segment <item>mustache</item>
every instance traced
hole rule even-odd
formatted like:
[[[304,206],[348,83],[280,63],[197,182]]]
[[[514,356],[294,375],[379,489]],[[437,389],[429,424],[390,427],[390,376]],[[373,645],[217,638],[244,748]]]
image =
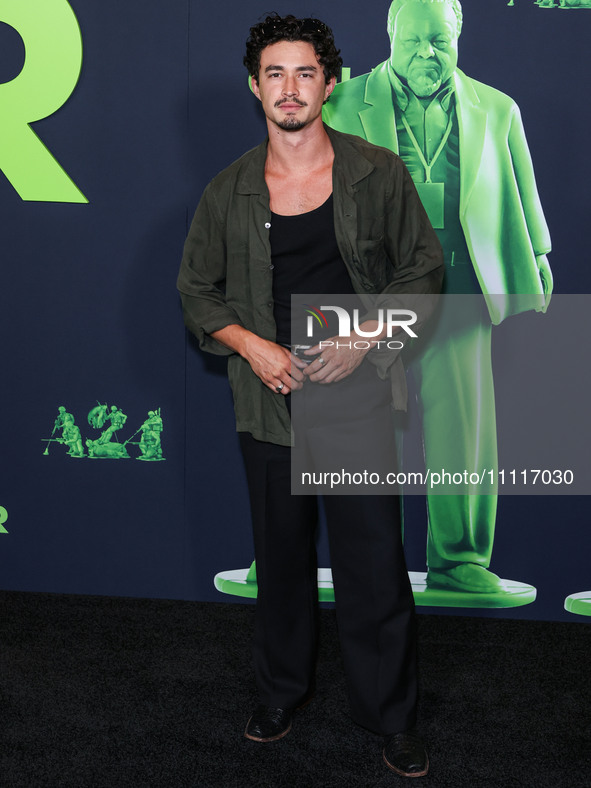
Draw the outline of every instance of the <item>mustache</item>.
[[[277,108],[281,106],[286,103],[295,104],[299,104],[297,105],[304,107],[308,105],[306,103],[294,97],[295,98],[288,98],[279,100],[275,102],[274,107]]]

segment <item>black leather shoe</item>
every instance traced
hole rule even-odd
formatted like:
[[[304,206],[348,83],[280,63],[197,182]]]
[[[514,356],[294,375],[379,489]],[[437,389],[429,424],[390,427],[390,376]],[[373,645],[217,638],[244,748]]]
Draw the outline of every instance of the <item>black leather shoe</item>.
[[[428,773],[429,763],[425,745],[422,739],[414,729],[404,732],[390,735],[385,737],[385,744],[383,752],[383,757],[387,766],[400,776],[409,777],[422,777]]]
[[[275,741],[285,736],[291,730],[292,724],[293,709],[282,709],[259,705],[255,710],[248,722],[244,734],[245,737],[254,741],[263,742]]]

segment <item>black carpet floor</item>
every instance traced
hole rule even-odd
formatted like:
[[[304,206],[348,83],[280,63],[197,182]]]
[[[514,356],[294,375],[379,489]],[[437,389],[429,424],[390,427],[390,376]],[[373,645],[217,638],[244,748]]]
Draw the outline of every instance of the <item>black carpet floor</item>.
[[[0,592],[0,788],[153,788],[374,788],[407,784],[432,788],[560,788],[591,786],[590,708],[591,694],[591,629],[585,624],[531,622],[419,615],[420,655],[422,683],[421,728],[430,745],[431,771],[428,777],[410,781],[395,776],[381,761],[381,739],[355,726],[349,718],[333,610],[322,610],[322,637],[316,699],[295,718],[293,730],[283,741],[262,745],[245,740],[241,734],[256,697],[250,667],[249,643],[254,609],[248,605],[145,600]]]

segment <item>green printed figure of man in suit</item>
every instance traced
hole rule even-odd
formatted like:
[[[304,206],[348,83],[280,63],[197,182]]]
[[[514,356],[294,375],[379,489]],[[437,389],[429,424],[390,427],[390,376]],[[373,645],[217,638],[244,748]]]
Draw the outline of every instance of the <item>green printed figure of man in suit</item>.
[[[544,312],[552,291],[552,276],[546,255],[550,250],[550,239],[537,191],[532,164],[518,107],[510,97],[463,74],[456,66],[463,13],[458,0],[393,0],[387,17],[392,56],[369,73],[337,85],[324,111],[324,120],[331,126],[397,152],[408,167],[443,248],[446,262],[445,294],[475,294],[461,310],[444,306],[435,330],[411,364],[420,398],[426,465],[430,469],[496,471],[498,463],[494,393],[491,357],[491,327],[511,314],[533,308]],[[484,495],[477,493],[478,488],[464,489],[461,494],[427,495],[429,528],[427,552],[429,586],[477,593],[504,592],[504,583],[490,569],[497,507],[496,484]]]

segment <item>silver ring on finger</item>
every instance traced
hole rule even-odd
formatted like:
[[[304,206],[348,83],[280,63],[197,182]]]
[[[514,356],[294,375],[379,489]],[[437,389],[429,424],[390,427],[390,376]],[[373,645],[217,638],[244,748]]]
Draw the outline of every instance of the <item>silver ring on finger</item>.
[[[275,388],[278,393],[279,393],[283,390],[284,386],[284,383],[282,382],[277,386]]]
[[[320,365],[322,366],[326,363],[324,359],[321,357],[320,356],[317,360]]]

